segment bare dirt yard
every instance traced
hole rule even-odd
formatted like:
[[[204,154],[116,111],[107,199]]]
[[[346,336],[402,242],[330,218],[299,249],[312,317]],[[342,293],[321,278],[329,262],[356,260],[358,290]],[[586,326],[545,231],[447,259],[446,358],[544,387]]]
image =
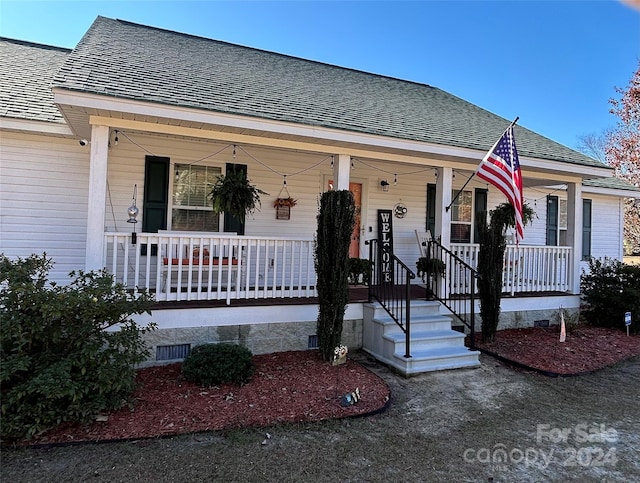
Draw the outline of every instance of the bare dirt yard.
[[[395,375],[363,353],[354,353],[342,372],[354,371],[352,380],[348,375],[328,386],[327,404],[340,415],[339,397],[343,390],[361,383],[363,400],[346,410],[355,411],[366,406],[367,388],[387,388],[391,403],[386,411],[370,416],[316,421],[281,422],[273,425],[188,433],[183,435],[103,443],[91,443],[2,450],[2,481],[23,482],[94,481],[98,482],[289,481],[349,482],[406,481],[640,481],[640,416],[640,357],[634,357],[605,368],[576,377],[549,377],[510,366],[492,357],[481,355],[481,368],[429,373],[408,379]],[[303,409],[313,413],[318,399],[310,392],[306,393],[291,380],[287,396],[274,398],[267,406],[282,414]],[[640,338],[631,336],[630,347],[640,350]],[[386,393],[370,392],[371,400],[382,401]],[[328,373],[332,382],[336,371]]]

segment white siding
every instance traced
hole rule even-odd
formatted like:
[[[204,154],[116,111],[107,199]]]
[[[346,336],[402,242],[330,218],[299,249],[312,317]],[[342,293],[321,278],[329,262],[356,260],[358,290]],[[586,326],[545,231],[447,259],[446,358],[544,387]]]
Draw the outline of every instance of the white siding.
[[[599,258],[609,257],[610,258],[622,259],[622,242],[620,235],[624,222],[624,210],[621,198],[616,198],[608,196],[597,195],[589,193],[583,193],[583,198],[592,199],[592,207],[591,252],[592,257]]]
[[[3,131],[0,140],[0,251],[9,257],[25,257],[35,253],[40,254],[44,252],[55,261],[55,265],[51,273],[51,279],[60,282],[68,282],[68,272],[84,268],[86,234],[89,150],[79,146],[76,140],[50,136],[17,133]]]
[[[145,155],[151,154],[170,158],[172,173],[176,164],[195,164],[201,166],[218,166],[224,174],[226,163],[247,164],[250,182],[270,194],[261,196],[261,208],[252,215],[246,217],[246,235],[313,236],[320,186],[320,171],[323,167],[318,167],[301,174],[294,174],[319,162],[327,155],[308,155],[287,151],[271,150],[248,146],[244,147],[249,155],[237,147],[234,159],[231,146],[219,154],[202,161],[198,161],[224,148],[225,144],[195,140],[173,139],[134,134],[130,134],[131,139],[146,148],[148,152],[131,143],[121,133],[118,144],[110,150],[108,171],[109,189],[107,196],[107,213],[106,228],[111,231],[129,231],[132,226],[127,224],[127,208],[131,203],[134,184],[138,186],[137,204],[140,209],[137,229],[141,229],[143,212]],[[291,220],[276,220],[273,204],[283,184],[283,178],[278,173],[288,174],[287,185],[289,194],[299,202],[291,211]],[[330,174],[330,157],[323,164],[326,172]]]
[[[135,133],[120,133],[118,144],[109,149],[107,199],[105,229],[109,231],[130,231],[134,227],[127,223],[127,209],[131,202],[134,184],[138,186],[137,204],[141,210],[136,228],[141,231],[144,194],[144,161],[147,154],[169,157],[173,166],[177,163],[219,166],[223,171],[227,162],[246,164],[251,181],[270,195],[262,195],[262,208],[247,219],[246,234],[258,236],[314,237],[319,196],[332,176],[331,157],[325,153],[313,154],[251,146],[238,146],[234,159],[231,145],[201,140],[181,139]],[[54,280],[64,281],[69,270],[84,268],[89,159],[89,149],[78,145],[76,140],[50,136],[2,132],[0,157],[0,250],[9,256],[24,256],[45,251],[55,259]],[[393,218],[395,252],[412,270],[420,254],[414,231],[425,229],[427,184],[436,182],[432,161],[426,159],[424,167],[374,160],[354,160],[350,180],[362,184],[361,257],[367,257],[368,249],[364,242],[377,236],[377,209],[392,210],[397,203],[404,203],[408,209],[406,218]],[[585,193],[593,202],[592,254],[597,257],[620,256],[622,212],[618,198]],[[536,220],[525,229],[525,244],[544,245],[546,240],[546,190],[537,188],[524,191],[525,200],[536,211]],[[287,174],[287,192],[299,202],[291,211],[291,220],[276,220],[273,202],[283,188],[283,174]],[[489,186],[488,203],[489,209],[504,201],[504,195]],[[453,189],[462,187],[470,173],[457,173]],[[487,188],[486,184],[472,180],[467,189]],[[390,182],[389,192],[382,191],[379,181],[384,178]],[[392,174],[397,172],[397,185]],[[564,192],[554,192],[562,197]]]
[[[172,165],[194,163],[220,167],[224,173],[225,163],[232,162],[248,165],[248,176],[252,183],[269,194],[261,196],[262,208],[247,217],[246,235],[267,236],[314,237],[319,198],[332,176],[331,157],[327,154],[313,154],[248,146],[237,147],[234,159],[231,146],[219,154],[203,161],[197,161],[222,149],[226,144],[196,140],[173,139],[139,134],[129,134],[132,140],[144,149],[133,144],[122,135],[119,136],[119,144],[111,149],[109,155],[109,191],[107,195],[107,215],[106,226],[108,230],[127,231],[132,227],[126,224],[126,211],[131,202],[134,184],[138,184],[138,205],[141,209],[144,192],[144,159],[147,154],[170,157]],[[415,166],[397,164],[392,168],[382,160],[367,160],[366,164],[355,159],[350,175],[352,182],[362,183],[361,257],[368,256],[368,248],[363,241],[377,237],[377,209],[392,209],[399,201],[407,205],[408,213],[404,219],[393,218],[396,253],[413,269],[419,253],[414,231],[424,229],[426,213],[426,184],[435,182],[434,169],[425,167],[423,173]],[[273,204],[283,186],[283,174],[287,175],[288,194],[299,202],[291,211],[291,220],[276,220]],[[378,184],[381,177],[392,183],[388,192],[383,192]],[[381,171],[398,172],[398,183],[394,185],[394,176]],[[142,222],[142,209],[138,220]]]

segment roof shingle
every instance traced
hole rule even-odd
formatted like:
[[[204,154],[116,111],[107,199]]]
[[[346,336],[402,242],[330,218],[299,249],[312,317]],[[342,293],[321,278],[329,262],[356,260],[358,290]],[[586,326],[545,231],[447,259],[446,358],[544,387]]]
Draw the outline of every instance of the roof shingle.
[[[71,50],[0,37],[0,116],[20,119],[64,123],[63,117],[55,105],[51,87],[51,83],[55,73],[59,70]]]
[[[48,82],[57,70],[52,86],[70,90],[114,97],[301,124],[483,151],[488,150],[510,122],[490,112],[435,87],[208,39],[107,18],[98,17],[73,51],[39,46],[22,42],[5,42],[2,51],[2,71],[12,70],[7,76],[0,73],[0,94],[6,109],[1,114],[62,122],[62,117],[53,104]],[[603,168],[602,163],[520,126],[516,126],[519,155]],[[8,98],[6,86],[20,95]],[[16,75],[15,65],[20,65],[21,75]]]

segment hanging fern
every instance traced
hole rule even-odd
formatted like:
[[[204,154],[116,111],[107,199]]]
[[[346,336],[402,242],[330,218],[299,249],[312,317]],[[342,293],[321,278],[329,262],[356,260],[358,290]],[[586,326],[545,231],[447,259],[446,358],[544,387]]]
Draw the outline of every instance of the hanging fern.
[[[239,170],[229,172],[225,175],[218,175],[210,193],[214,213],[219,213],[224,212],[241,219],[248,213],[252,213],[261,206],[260,195],[267,195],[269,194],[252,185],[244,172]]]

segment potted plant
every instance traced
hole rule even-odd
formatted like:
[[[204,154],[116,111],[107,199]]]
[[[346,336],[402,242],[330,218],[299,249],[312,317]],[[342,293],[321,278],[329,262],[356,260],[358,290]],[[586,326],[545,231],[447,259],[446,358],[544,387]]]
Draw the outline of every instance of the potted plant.
[[[224,212],[243,220],[246,213],[252,213],[261,205],[260,200],[260,195],[269,195],[252,184],[243,171],[238,170],[229,172],[225,175],[218,175],[210,193],[214,212],[218,213]]]
[[[416,263],[418,276],[420,276],[426,285],[426,291],[427,299],[432,300],[434,297],[434,282],[437,278],[445,275],[445,270],[446,266],[444,262],[437,258],[420,257]]]
[[[297,202],[298,201],[292,198],[293,197],[288,197],[286,198],[277,198],[274,202],[274,208],[283,207],[292,207],[296,206]]]
[[[444,276],[446,267],[444,262],[438,258],[434,258],[420,257],[416,264],[417,268],[418,276],[422,277],[423,281],[425,280],[425,276],[432,276],[437,275]]]
[[[369,284],[370,273],[371,269],[371,264],[368,259],[352,258],[354,257],[348,259],[348,276],[350,284],[354,285],[358,284],[360,280],[362,280],[362,284],[367,285]]]

